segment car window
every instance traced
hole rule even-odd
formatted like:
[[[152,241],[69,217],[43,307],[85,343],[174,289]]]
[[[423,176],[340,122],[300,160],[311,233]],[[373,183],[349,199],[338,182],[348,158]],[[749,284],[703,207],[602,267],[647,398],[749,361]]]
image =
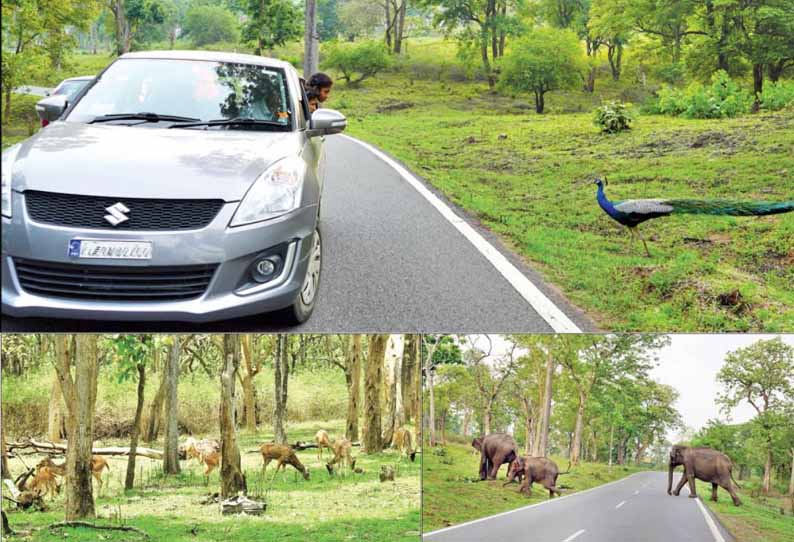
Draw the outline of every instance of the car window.
[[[73,99],[90,81],[64,81],[53,91],[52,95],[62,95],[66,96],[68,100]]]
[[[288,126],[292,123],[286,81],[283,71],[256,65],[216,62],[167,59],[120,59],[110,66],[96,83],[75,106],[66,120],[74,122],[86,122],[102,115],[142,112],[198,118],[202,120],[229,119],[241,117],[272,121]]]

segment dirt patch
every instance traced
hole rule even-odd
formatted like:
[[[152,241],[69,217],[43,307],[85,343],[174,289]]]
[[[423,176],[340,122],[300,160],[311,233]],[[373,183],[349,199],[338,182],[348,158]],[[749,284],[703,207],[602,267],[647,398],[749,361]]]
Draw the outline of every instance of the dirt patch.
[[[633,147],[629,147],[616,153],[631,157],[662,156],[675,153],[686,152],[691,149],[709,149],[720,155],[733,155],[748,143],[747,138],[739,132],[726,132],[713,130],[704,132],[679,131],[660,134],[650,134],[650,140]]]
[[[380,106],[375,110],[379,113],[386,113],[405,110],[413,108],[415,104],[411,102],[391,102]]]

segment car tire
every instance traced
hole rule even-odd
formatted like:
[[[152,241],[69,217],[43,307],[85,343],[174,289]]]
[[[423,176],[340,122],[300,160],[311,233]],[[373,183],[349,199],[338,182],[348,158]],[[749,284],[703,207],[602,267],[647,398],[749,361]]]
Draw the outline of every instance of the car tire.
[[[321,280],[322,270],[322,254],[323,250],[321,233],[319,227],[315,230],[312,242],[312,247],[310,251],[309,262],[303,285],[292,306],[285,309],[284,314],[286,322],[290,325],[299,325],[306,322],[311,316],[314,309]]]

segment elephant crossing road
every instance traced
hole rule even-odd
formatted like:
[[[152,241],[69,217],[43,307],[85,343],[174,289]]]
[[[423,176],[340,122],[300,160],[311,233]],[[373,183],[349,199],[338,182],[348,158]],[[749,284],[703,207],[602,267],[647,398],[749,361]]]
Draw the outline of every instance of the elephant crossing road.
[[[671,497],[666,494],[667,477],[665,472],[643,472],[597,488],[548,500],[516,510],[425,534],[422,539],[426,542],[677,542],[733,542],[730,535],[698,500]]]

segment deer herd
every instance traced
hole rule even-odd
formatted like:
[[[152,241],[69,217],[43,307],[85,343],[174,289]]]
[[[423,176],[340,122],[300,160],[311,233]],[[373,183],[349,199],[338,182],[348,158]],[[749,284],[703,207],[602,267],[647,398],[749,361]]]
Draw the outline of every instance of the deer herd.
[[[352,454],[353,443],[348,439],[343,437],[332,440],[327,431],[320,429],[315,435],[315,443],[318,459],[322,462],[325,448],[334,456],[324,464],[329,474],[333,475],[337,469],[347,468],[351,472],[360,474],[364,471],[356,467],[356,459]],[[49,495],[52,500],[60,493],[61,479],[65,476],[66,468],[65,463],[56,463],[50,457],[40,460],[35,469],[35,474],[29,479],[25,488],[43,498]],[[210,473],[219,466],[221,459],[221,443],[215,439],[197,439],[190,436],[179,448],[180,457],[189,461],[194,460],[204,467],[204,480],[208,484]],[[265,475],[268,466],[271,462],[276,461],[276,469],[273,476],[290,465],[300,473],[305,481],[310,478],[309,469],[301,463],[293,447],[285,444],[265,443],[258,448],[263,460],[262,474]],[[413,463],[417,452],[413,445],[412,435],[408,429],[400,428],[394,432],[392,446],[399,451],[401,456],[407,456]],[[107,461],[103,456],[93,455],[91,463],[92,475],[97,482],[101,491],[104,483],[102,476],[105,470],[111,470]],[[385,477],[381,474],[382,482]]]

